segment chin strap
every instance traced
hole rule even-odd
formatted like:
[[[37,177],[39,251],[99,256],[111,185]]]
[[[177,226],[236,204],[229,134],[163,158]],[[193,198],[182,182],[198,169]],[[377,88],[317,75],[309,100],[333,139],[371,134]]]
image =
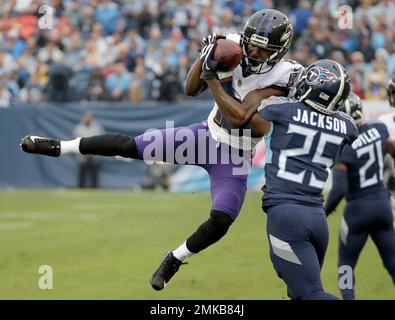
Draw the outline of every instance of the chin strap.
[[[242,69],[243,77],[248,77],[249,75],[256,74],[265,74],[271,71],[273,68],[275,64],[276,63],[271,64],[265,63],[267,62],[262,63],[258,66],[254,67],[247,63],[246,60],[248,59],[247,57],[242,60]],[[254,70],[251,68],[256,68],[259,70]],[[260,71],[264,70],[266,71],[262,72]]]

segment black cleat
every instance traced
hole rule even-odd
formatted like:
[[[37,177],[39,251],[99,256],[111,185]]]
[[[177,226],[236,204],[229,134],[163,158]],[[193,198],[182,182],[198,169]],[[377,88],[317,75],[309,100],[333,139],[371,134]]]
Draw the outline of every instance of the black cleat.
[[[60,140],[48,138],[41,137],[32,135],[28,135],[22,139],[20,146],[23,151],[28,153],[39,154],[45,155],[53,157],[59,157],[61,152],[60,147]]]
[[[160,266],[154,273],[150,281],[152,288],[158,291],[162,290],[167,284],[174,275],[179,269],[182,264],[188,264],[182,262],[175,258],[172,252],[170,250],[165,256]]]

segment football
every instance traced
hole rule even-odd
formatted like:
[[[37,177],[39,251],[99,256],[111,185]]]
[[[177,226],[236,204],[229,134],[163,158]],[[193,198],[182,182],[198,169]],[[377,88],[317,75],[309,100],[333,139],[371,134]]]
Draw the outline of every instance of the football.
[[[239,44],[231,40],[225,39],[218,39],[216,45],[213,56],[213,59],[218,61],[221,60],[218,70],[222,72],[227,72],[232,70],[237,67],[241,60],[243,56],[242,49]]]

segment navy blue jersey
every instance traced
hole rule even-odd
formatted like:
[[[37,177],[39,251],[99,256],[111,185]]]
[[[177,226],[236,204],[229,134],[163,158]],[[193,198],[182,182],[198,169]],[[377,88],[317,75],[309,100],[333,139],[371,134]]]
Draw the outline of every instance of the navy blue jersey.
[[[336,161],[345,164],[348,168],[348,181],[349,189],[346,198],[348,200],[382,191],[386,192],[383,180],[383,160],[385,152],[385,148],[389,135],[387,127],[382,122],[370,122],[359,127],[359,135],[352,145],[346,145]]]
[[[335,116],[326,115],[315,110],[298,101],[282,98],[272,98],[262,104],[258,111],[267,120],[271,122],[271,132],[265,136],[266,148],[267,149],[265,171],[266,182],[262,189],[264,191],[263,200],[264,211],[271,206],[286,203],[293,203],[317,206],[322,206],[323,200],[322,191],[330,169],[340,150],[345,143],[351,144],[359,134],[352,119],[346,114],[339,112]]]

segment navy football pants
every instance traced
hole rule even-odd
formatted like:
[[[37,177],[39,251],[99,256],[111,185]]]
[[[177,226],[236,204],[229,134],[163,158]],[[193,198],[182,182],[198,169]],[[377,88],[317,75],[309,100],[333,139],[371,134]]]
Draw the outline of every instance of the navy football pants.
[[[320,274],[324,259],[328,243],[328,228],[325,213],[323,207],[316,207],[294,204],[282,204],[270,207],[267,211],[267,231],[270,247],[270,256],[275,270],[280,278],[286,283],[288,291],[288,296],[292,299],[309,299],[332,300],[337,298],[323,290]]]
[[[382,259],[384,265],[390,274],[395,285],[395,239],[394,220],[391,205],[391,201],[388,195],[375,195],[374,197],[359,199],[347,202],[344,212],[344,216],[342,220],[339,239],[339,267],[344,266],[350,266],[353,271],[361,251],[364,246],[369,235],[370,235],[378,250]],[[344,299],[355,299],[354,291],[355,278],[353,273],[351,285],[339,286]],[[339,277],[344,276],[340,272]]]

